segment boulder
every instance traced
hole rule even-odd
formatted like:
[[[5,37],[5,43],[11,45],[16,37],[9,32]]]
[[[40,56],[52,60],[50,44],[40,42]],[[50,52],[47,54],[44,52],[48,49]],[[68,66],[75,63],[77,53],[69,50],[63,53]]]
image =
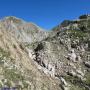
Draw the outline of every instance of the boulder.
[[[74,51],[75,50],[71,50],[71,53],[68,54],[69,59],[73,61],[74,62],[76,62],[76,57],[77,57]]]
[[[82,62],[81,56],[79,54],[77,57],[77,61]]]
[[[86,67],[90,68],[90,61],[86,61],[85,64]]]
[[[62,90],[70,90],[69,87],[67,87],[63,85],[61,85]]]
[[[66,86],[68,86],[67,82],[66,81],[62,76],[60,79],[62,84]]]
[[[68,62],[68,65],[74,68],[75,69],[76,69],[76,65],[75,67],[74,63]]]
[[[84,76],[84,73],[80,70],[76,70],[77,74],[78,74],[82,76]]]
[[[68,75],[72,76],[76,76],[76,71],[75,73],[72,69],[71,71],[68,71]]]

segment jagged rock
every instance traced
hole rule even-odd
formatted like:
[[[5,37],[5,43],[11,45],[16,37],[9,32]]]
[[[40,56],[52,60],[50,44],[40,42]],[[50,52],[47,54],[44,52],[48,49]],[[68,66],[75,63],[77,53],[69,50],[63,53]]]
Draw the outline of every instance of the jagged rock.
[[[75,41],[74,40],[71,44],[72,49],[73,48],[77,48],[77,42]]]
[[[34,60],[35,60],[36,56],[34,52],[32,50],[28,49],[28,53],[30,58]]]
[[[61,85],[62,90],[70,90],[69,87],[65,87],[64,85]]]
[[[76,57],[77,57],[74,51],[75,50],[71,50],[71,52],[72,53],[68,54],[69,59],[73,61],[74,62],[76,62]]]
[[[54,77],[55,75],[55,65],[51,65],[49,62],[48,67],[49,72],[51,72],[51,76]]]
[[[81,54],[84,55],[85,51],[84,47],[82,45],[81,47]]]
[[[62,84],[66,86],[68,86],[68,85],[64,78],[61,77],[60,79]]]
[[[80,70],[76,70],[76,72],[72,70],[70,72],[69,70],[67,74],[71,76],[76,77],[82,80],[84,79],[84,73]]]
[[[80,69],[76,70],[77,74],[79,74],[83,77],[84,77],[84,73],[80,70],[78,70]]]
[[[86,61],[85,64],[86,67],[90,68],[90,61]]]
[[[76,71],[75,73],[72,69],[71,71],[66,72],[69,74],[67,75],[74,76],[75,78],[76,74]]]
[[[77,56],[77,60],[80,62],[82,62],[82,60],[80,56],[78,54]]]

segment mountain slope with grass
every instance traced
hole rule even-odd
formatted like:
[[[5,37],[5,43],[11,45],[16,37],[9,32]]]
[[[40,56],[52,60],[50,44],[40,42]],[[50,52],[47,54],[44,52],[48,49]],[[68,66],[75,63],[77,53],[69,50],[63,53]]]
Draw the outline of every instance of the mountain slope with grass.
[[[89,78],[90,74],[90,15],[83,15],[79,17],[79,19],[71,21],[67,20],[66,20],[59,25],[54,28],[53,29],[49,34],[50,34],[47,38],[39,42],[34,43],[26,45],[26,47],[28,47],[35,56],[33,58],[34,62],[35,61],[42,67],[41,70],[43,70],[43,68],[47,69],[47,72],[44,73],[48,74],[46,73],[49,72],[49,76],[51,76],[59,79],[61,83],[60,86],[62,89],[63,90],[89,90],[90,88],[90,82]]]
[[[4,20],[1,20],[0,25],[0,89],[6,88],[4,87],[11,89],[9,88],[14,88],[15,86],[16,90],[58,90],[60,89],[59,84],[60,84],[59,80],[54,80],[53,78],[49,77],[45,74],[41,70],[37,69],[37,63],[32,60],[30,56],[29,58],[29,50],[26,48],[25,47],[23,43],[27,43],[22,40],[22,42],[20,38],[19,40],[16,35],[18,34],[22,35],[22,31],[21,34],[18,29],[13,28],[11,22],[10,24],[6,22],[8,18],[10,20],[10,18],[11,17],[7,18],[3,21]],[[17,25],[20,24],[22,25],[22,21],[16,21],[15,22]],[[29,26],[33,28],[35,27],[31,26]],[[20,37],[23,39],[23,36]],[[43,32],[45,31],[41,31],[39,32]],[[8,24],[9,24],[9,26],[7,25]],[[16,20],[16,18],[14,19]],[[31,43],[30,41],[29,43]],[[12,18],[11,19],[12,21]],[[25,32],[26,34],[26,31]]]
[[[10,87],[15,87],[19,90],[90,90],[90,15],[82,15],[76,20],[66,20],[59,25],[55,27],[50,31],[46,32],[46,31],[35,24],[26,22],[25,21],[15,17],[9,16],[11,17],[6,17],[0,20],[0,88],[7,87],[12,88]]]

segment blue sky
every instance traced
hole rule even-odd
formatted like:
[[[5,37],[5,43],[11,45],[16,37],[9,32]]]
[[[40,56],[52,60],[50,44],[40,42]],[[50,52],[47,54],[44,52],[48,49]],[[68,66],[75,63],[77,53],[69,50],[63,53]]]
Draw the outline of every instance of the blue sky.
[[[86,14],[86,13],[90,14],[90,0],[0,0],[0,18],[7,16],[14,16],[24,19],[26,21],[33,22],[42,27],[42,28],[49,29],[55,26],[60,23],[64,20],[68,19],[70,20],[78,18],[78,16],[83,15],[81,14]]]

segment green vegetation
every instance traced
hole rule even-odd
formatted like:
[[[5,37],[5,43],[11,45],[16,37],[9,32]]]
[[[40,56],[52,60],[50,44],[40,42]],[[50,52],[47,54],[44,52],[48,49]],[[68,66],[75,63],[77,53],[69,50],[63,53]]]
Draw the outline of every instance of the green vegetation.
[[[83,82],[87,85],[90,86],[90,73],[88,73],[90,72],[86,73],[85,78],[87,79]]]
[[[1,89],[2,85],[0,82],[0,87]]]
[[[5,83],[3,84],[6,85],[9,87],[11,87],[12,86],[11,81],[14,83],[15,83],[16,87],[18,88],[18,90],[21,88],[23,90],[23,89],[28,87],[28,84],[24,81],[26,81],[24,76],[21,76],[23,75],[14,69],[10,69],[4,68],[4,76],[8,81]],[[22,84],[21,86],[19,83],[20,81]],[[23,84],[23,88],[22,86]]]
[[[87,22],[87,28],[89,28],[90,30],[90,18]]]
[[[69,82],[71,86],[70,85],[70,90],[87,90],[83,87],[85,86],[82,86],[83,81],[82,83],[81,79],[79,79],[79,78],[67,75],[66,77],[65,75],[65,80]]]
[[[25,43],[25,47],[28,47],[30,49],[35,49],[37,47],[38,43],[39,42],[35,42],[35,43],[28,44],[30,43],[26,44]]]
[[[87,36],[87,33],[84,32],[79,30],[67,30],[67,32],[68,32],[70,37],[74,38],[74,39],[78,37],[80,39],[84,39],[82,38]]]
[[[72,85],[70,88],[70,90],[84,90],[86,89],[78,86]]]
[[[72,21],[68,20],[64,20],[61,24],[61,26],[65,27],[72,23]]]
[[[0,57],[0,59],[3,59],[3,57],[9,57],[11,55],[9,54],[11,53],[7,52],[1,48],[0,49],[0,55],[1,53],[2,57]]]
[[[74,84],[78,84],[79,81],[80,83],[81,79],[79,79],[79,78],[68,75],[66,77],[65,75],[65,80],[70,82]],[[78,83],[76,83],[76,82],[77,82]]]
[[[85,76],[86,80],[82,80],[76,77],[70,76],[68,75],[64,77],[66,81],[68,81],[71,85],[70,90],[89,90],[84,87],[86,86],[90,86],[90,73],[88,71]]]
[[[10,54],[11,53],[7,52],[1,48],[0,49],[0,65],[4,65],[4,61],[9,58]]]
[[[87,19],[87,15],[82,15],[78,18],[81,19]]]
[[[28,88],[28,84],[24,81],[23,82],[24,88]]]
[[[8,69],[7,67],[4,67],[4,62],[2,60],[5,60],[6,63],[7,61],[10,62],[8,66],[11,65],[10,63],[15,63],[13,62],[14,59],[10,57],[10,53],[5,51],[5,50],[3,50],[2,48],[0,48],[0,63],[2,66],[1,67],[3,68],[3,73],[2,73],[4,77],[4,79],[2,79],[2,81],[4,85],[8,86],[8,87],[11,87],[13,85],[11,84],[11,80],[13,83],[19,82],[19,81],[23,83],[25,88],[28,86],[27,83],[25,83],[25,79],[24,76],[22,76],[22,74],[18,71],[16,69],[13,68],[12,69]],[[7,82],[4,82],[4,79],[7,79]],[[0,88],[2,87],[2,84],[0,83]],[[20,88],[18,90],[22,87],[19,85],[18,88]],[[8,60],[8,59],[10,59]],[[9,60],[11,60],[9,61]],[[18,83],[17,83],[18,84]]]
[[[4,72],[5,78],[6,78],[13,81],[23,80],[24,79],[22,75],[18,73],[17,72],[16,70],[12,69],[10,69],[4,68]]]
[[[11,87],[11,83],[9,79],[6,83],[3,84],[6,85],[9,87]]]

